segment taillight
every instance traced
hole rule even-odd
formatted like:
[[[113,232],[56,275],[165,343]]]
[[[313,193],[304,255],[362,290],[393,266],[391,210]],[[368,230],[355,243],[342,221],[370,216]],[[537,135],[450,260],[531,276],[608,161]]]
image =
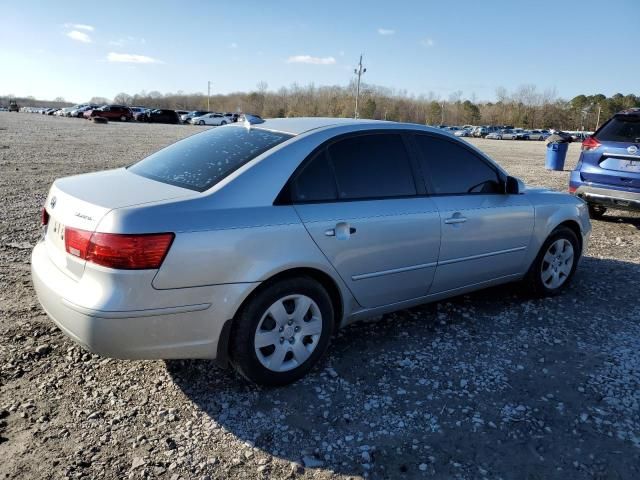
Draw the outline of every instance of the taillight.
[[[595,149],[601,146],[601,145],[595,138],[591,137],[588,137],[582,142],[581,147],[582,151],[587,151]]]
[[[45,207],[42,207],[41,216],[41,225],[44,226],[48,225],[49,219],[49,215]]]
[[[116,269],[156,269],[160,267],[169,249],[174,238],[174,233],[144,234],[117,234],[93,232],[65,227],[65,247],[67,252],[89,262]]]
[[[569,193],[574,194],[576,192],[577,188],[578,187],[576,187],[569,185],[568,190]]]

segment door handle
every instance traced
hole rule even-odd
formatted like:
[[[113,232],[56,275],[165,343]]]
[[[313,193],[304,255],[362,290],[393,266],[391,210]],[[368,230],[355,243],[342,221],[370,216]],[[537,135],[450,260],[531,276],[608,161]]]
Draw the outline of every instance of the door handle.
[[[339,222],[334,228],[328,229],[324,232],[325,236],[331,237],[335,237],[339,240],[344,240],[348,239],[352,235],[356,233],[357,231],[355,227],[351,227],[348,223],[344,222]]]
[[[467,218],[463,216],[458,212],[455,212],[451,217],[444,220],[445,225],[446,224],[458,224],[463,223],[467,221]]]

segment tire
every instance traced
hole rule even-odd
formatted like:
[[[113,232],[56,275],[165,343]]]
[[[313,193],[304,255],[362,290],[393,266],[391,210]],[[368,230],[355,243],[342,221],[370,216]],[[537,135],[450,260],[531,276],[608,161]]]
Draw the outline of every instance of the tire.
[[[328,293],[321,284],[309,277],[297,277],[276,282],[261,288],[241,309],[236,316],[232,327],[230,343],[230,354],[231,362],[237,371],[248,380],[259,385],[276,386],[289,384],[304,376],[318,361],[327,349],[334,327],[334,310]]]
[[[542,246],[525,279],[526,288],[535,296],[545,297],[558,295],[569,286],[574,275],[581,252],[580,244],[576,235],[569,227],[559,226],[551,233]]]
[[[199,120],[197,124],[200,126],[203,126],[204,125],[204,121],[201,120],[200,122]]]
[[[123,114],[120,118],[121,123],[122,122],[125,122],[129,119],[124,115]]]
[[[599,205],[590,204],[588,205],[589,213],[589,217],[593,219],[598,219],[596,220],[602,219],[607,210],[607,208]]]
[[[227,122],[226,121],[222,121],[220,125],[223,126],[227,124]]]

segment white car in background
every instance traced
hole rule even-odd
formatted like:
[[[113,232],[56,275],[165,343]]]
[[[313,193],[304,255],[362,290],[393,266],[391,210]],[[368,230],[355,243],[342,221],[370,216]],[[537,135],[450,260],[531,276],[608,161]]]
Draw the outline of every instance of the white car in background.
[[[193,118],[191,121],[192,124],[199,125],[209,125],[216,126],[225,125],[230,123],[230,119],[223,114],[219,113],[212,113]]]

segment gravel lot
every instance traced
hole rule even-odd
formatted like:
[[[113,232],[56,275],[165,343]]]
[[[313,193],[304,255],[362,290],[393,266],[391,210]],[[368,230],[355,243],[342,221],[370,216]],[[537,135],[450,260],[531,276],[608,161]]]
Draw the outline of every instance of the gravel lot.
[[[570,290],[558,298],[532,301],[515,286],[500,287],[383,317],[379,321],[356,324],[340,332],[322,363],[305,379],[287,388],[261,390],[207,361],[114,361],[89,354],[64,337],[40,310],[29,278],[29,254],[39,235],[39,211],[51,183],[56,177],[126,165],[163,146],[200,130],[196,127],[114,123],[98,125],[82,120],[0,112],[0,189],[2,199],[0,240],[0,475],[6,478],[290,478],[426,478],[640,478],[640,307],[637,300],[640,271],[640,215],[614,211],[595,223],[592,241]],[[566,190],[568,172],[545,172],[543,142],[472,140],[511,172],[531,184]],[[580,146],[570,145],[567,169],[576,165]]]

